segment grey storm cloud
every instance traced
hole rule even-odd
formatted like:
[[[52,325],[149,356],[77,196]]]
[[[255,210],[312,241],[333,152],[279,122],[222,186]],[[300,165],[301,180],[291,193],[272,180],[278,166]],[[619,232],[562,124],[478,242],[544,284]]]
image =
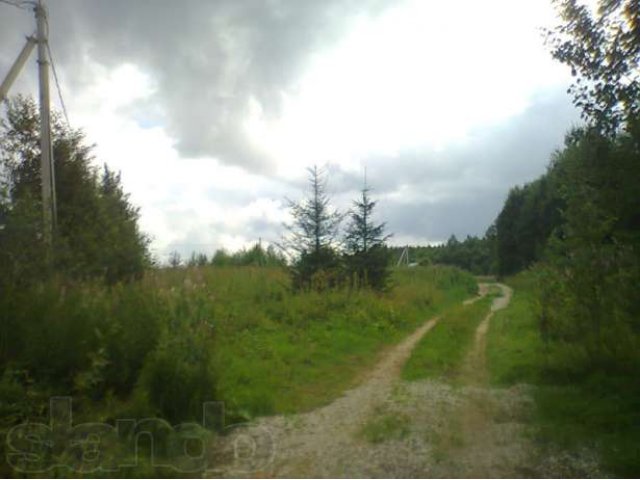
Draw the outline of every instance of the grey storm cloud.
[[[367,169],[367,182],[378,205],[376,211],[377,221],[386,221],[388,231],[394,233],[391,243],[401,243],[407,238],[419,243],[444,241],[454,233],[459,239],[471,235],[482,235],[495,219],[501,209],[509,190],[516,185],[531,181],[544,173],[554,151],[562,146],[565,133],[574,125],[579,124],[579,116],[563,88],[538,93],[529,108],[505,123],[483,128],[471,133],[468,140],[451,146],[441,151],[404,152],[393,156],[379,156],[363,159]],[[329,164],[323,168],[328,183],[327,188],[333,203],[343,211],[347,210],[358,196],[363,184],[363,172],[344,171],[339,164]],[[307,178],[301,178],[294,181],[270,181],[271,186],[260,195],[279,194],[277,198],[282,199],[286,196],[294,200],[302,198],[306,194]],[[281,223],[257,219],[233,233],[243,233],[251,238],[276,239],[284,232]],[[249,202],[252,196],[240,191],[234,196],[240,204]],[[220,193],[212,191],[210,196],[217,198]]]
[[[83,71],[83,59],[88,58],[109,67],[128,62],[138,65],[156,82],[158,90],[152,101],[164,110],[168,131],[176,139],[179,152],[186,157],[214,157],[225,163],[238,165],[252,171],[269,171],[269,161],[252,148],[242,128],[252,100],[258,103],[267,118],[278,117],[281,108],[282,93],[292,88],[314,52],[331,46],[347,32],[350,24],[358,15],[377,15],[391,0],[275,0],[257,1],[219,0],[108,0],[57,0],[50,3],[51,42],[70,89],[89,79]],[[0,41],[11,33],[15,38],[20,32],[13,23],[19,16],[13,11],[0,17]],[[29,34],[29,16],[21,11],[20,26]],[[11,7],[4,5],[2,13]]]
[[[494,187],[505,188],[524,181],[532,180],[542,173],[550,158],[550,154],[562,145],[565,133],[574,125],[579,124],[579,114],[572,104],[563,87],[540,92],[532,98],[530,105],[526,110],[502,123],[480,127],[470,132],[467,139],[452,144],[441,150],[425,150],[401,152],[394,156],[373,156],[365,160],[368,177],[379,193],[395,192],[404,185],[420,185],[431,187],[443,182],[461,185],[465,179],[474,184],[485,182]],[[353,174],[351,180],[341,179],[340,184],[360,185],[362,179]]]
[[[507,122],[477,130],[471,133],[468,140],[451,146],[441,151],[404,152],[391,157],[379,156],[366,159],[368,183],[379,202],[378,214],[381,219],[388,219],[388,228],[399,237],[408,237],[425,242],[446,240],[452,233],[461,238],[467,235],[483,235],[498,214],[510,189],[516,185],[531,181],[544,173],[554,151],[562,147],[564,136],[571,127],[579,124],[579,114],[573,106],[564,89],[559,88],[537,94],[530,107]],[[341,197],[353,197],[362,186],[362,174],[344,171],[333,165],[330,181],[334,192]]]
[[[126,62],[137,64],[157,86],[156,94],[131,108],[134,118],[160,117],[173,138],[182,157],[214,157],[227,164],[240,166],[265,178],[265,186],[258,192],[213,189],[207,196],[218,204],[249,205],[254,198],[300,199],[304,194],[306,179],[278,179],[270,174],[270,160],[254,150],[242,130],[251,99],[259,103],[266,117],[277,118],[282,108],[283,92],[295,90],[296,81],[312,61],[313,54],[336,44],[346,34],[358,16],[375,16],[403,0],[135,0],[50,0],[51,45],[69,97],[95,80],[85,63],[85,58],[111,68]],[[528,109],[502,123],[479,127],[462,140],[439,151],[427,149],[364,157],[368,181],[378,202],[378,216],[399,239],[412,238],[418,241],[442,241],[451,236],[481,235],[494,220],[511,186],[532,180],[545,171],[553,150],[561,146],[565,132],[580,120],[563,88],[538,92]],[[225,232],[256,239],[278,237],[282,227],[278,222],[256,219],[231,228],[222,224],[190,225],[186,211],[180,243],[191,245],[213,242],[207,231]],[[0,73],[7,70],[33,26],[32,15],[0,3]],[[342,209],[347,208],[362,186],[362,172],[345,171],[336,163],[328,165],[329,191]],[[165,196],[168,205],[181,194],[179,188]],[[165,214],[174,220],[177,214],[169,209]]]

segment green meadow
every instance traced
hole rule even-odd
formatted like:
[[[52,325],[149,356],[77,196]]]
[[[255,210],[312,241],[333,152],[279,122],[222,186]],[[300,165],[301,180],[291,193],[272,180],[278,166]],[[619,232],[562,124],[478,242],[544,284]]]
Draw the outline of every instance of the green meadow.
[[[475,294],[476,284],[472,276],[452,267],[411,268],[393,272],[393,288],[385,293],[349,288],[293,293],[285,270],[276,268],[210,267],[149,271],[142,281],[108,287],[101,284],[52,282],[29,289],[15,289],[1,293],[2,331],[1,356],[5,369],[0,384],[0,415],[3,431],[26,420],[47,422],[49,399],[54,396],[72,396],[74,422],[103,422],[113,425],[118,419],[158,417],[172,424],[201,419],[204,401],[224,401],[227,424],[250,420],[256,416],[300,412],[328,403],[351,385],[361,372],[372,366],[382,348],[397,341],[431,317]],[[126,476],[161,473],[138,464],[137,469],[119,472]],[[3,473],[11,473],[5,463]]]

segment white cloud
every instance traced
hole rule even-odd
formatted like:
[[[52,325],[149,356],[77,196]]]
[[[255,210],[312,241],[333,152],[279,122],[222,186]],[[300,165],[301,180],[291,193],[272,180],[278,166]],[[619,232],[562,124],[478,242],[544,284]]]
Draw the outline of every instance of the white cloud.
[[[283,116],[275,120],[265,119],[256,100],[252,101],[247,127],[255,141],[278,162],[280,173],[285,175],[304,165],[334,161],[345,167],[360,168],[360,158],[373,154],[388,154],[422,148],[444,148],[451,143],[463,141],[472,129],[480,125],[496,124],[522,112],[529,106],[536,91],[567,82],[568,76],[543,49],[539,26],[550,23],[552,16],[550,7],[538,1],[515,2],[506,0],[453,2],[414,0],[405,2],[377,19],[363,18],[344,41],[330,51],[317,53],[315,62],[297,84],[296,93],[285,93]]]
[[[268,189],[269,181],[240,168],[222,164],[214,159],[182,159],[173,140],[163,126],[146,127],[128,114],[138,102],[146,100],[154,94],[155,88],[151,79],[133,64],[124,64],[110,71],[98,64],[91,64],[86,67],[95,72],[95,82],[87,86],[70,104],[75,122],[82,125],[87,134],[87,142],[96,144],[95,153],[98,161],[122,172],[125,190],[131,193],[131,201],[141,208],[141,228],[153,238],[152,249],[162,258],[174,248],[186,253],[193,250],[200,250],[212,253],[215,248],[235,249],[246,246],[258,239],[242,233],[248,222],[258,219],[277,224],[281,223],[286,217],[280,201],[269,197],[261,197]]]
[[[59,45],[67,61],[58,65],[65,91],[73,125],[82,127],[96,146],[97,159],[122,172],[125,189],[142,212],[141,227],[154,238],[153,249],[162,257],[175,247],[184,255],[193,250],[234,249],[250,245],[259,238],[276,241],[281,223],[288,218],[283,197],[300,198],[308,164],[331,164],[330,191],[336,190],[336,203],[346,208],[360,184],[364,164],[380,201],[379,214],[396,233],[394,243],[444,239],[451,233],[482,233],[509,186],[541,173],[571,115],[566,112],[569,99],[553,96],[553,109],[539,93],[564,89],[569,75],[544,49],[538,27],[555,23],[551,6],[538,0],[456,0],[369,1],[358,13],[350,1],[332,0],[326,9],[314,0],[282,2],[280,12],[272,12],[268,4],[227,0],[219,2],[193,2],[190,10],[171,2],[156,2],[158,18],[149,25],[145,7],[127,2],[69,2],[57,17],[52,1],[52,47]],[[16,87],[33,92],[35,69],[31,68]],[[370,7],[377,3],[394,6],[373,14]],[[9,37],[6,25],[0,17],[0,39]],[[69,40],[65,41],[65,31],[56,25],[69,21]],[[20,37],[24,24],[19,24],[14,36]],[[104,22],[104,31],[93,28]]]

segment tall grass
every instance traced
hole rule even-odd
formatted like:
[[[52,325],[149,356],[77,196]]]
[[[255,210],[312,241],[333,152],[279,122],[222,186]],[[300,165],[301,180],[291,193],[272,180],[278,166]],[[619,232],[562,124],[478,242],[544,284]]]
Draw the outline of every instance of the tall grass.
[[[352,383],[359,372],[370,365],[383,345],[396,341],[433,314],[470,295],[476,288],[472,276],[451,268],[406,269],[394,272],[394,289],[381,295],[367,290],[346,289],[292,294],[287,271],[275,268],[239,267],[203,267],[151,271],[139,282],[106,287],[101,284],[52,282],[30,290],[0,292],[1,329],[0,426],[4,429],[25,421],[46,420],[49,396],[73,396],[75,421],[112,422],[119,418],[161,417],[172,423],[201,419],[203,400],[224,401],[229,423],[268,414],[296,412],[327,403]]]

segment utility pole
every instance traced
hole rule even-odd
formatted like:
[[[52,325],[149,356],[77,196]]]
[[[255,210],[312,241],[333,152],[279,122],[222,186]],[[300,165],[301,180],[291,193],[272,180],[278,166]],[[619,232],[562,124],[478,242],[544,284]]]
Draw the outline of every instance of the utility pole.
[[[53,233],[56,217],[55,181],[52,160],[52,153],[50,119],[49,63],[47,56],[48,28],[47,13],[42,0],[38,0],[34,8],[37,25],[38,59],[40,102],[40,128],[42,197],[43,209],[43,229],[44,239],[47,250],[47,259],[51,260]]]
[[[43,216],[43,236],[45,244],[47,262],[51,261],[52,255],[53,234],[56,222],[56,216],[55,176],[53,165],[53,156],[51,140],[50,111],[49,71],[48,44],[48,29],[47,12],[42,0],[35,0],[29,3],[33,5],[37,26],[36,36],[27,37],[27,42],[0,86],[0,102],[4,101],[11,87],[37,43],[38,49],[40,124],[41,170]]]
[[[407,244],[403,250],[399,259],[396,266],[399,267],[403,264],[403,261],[408,267],[409,265],[409,248]]]

